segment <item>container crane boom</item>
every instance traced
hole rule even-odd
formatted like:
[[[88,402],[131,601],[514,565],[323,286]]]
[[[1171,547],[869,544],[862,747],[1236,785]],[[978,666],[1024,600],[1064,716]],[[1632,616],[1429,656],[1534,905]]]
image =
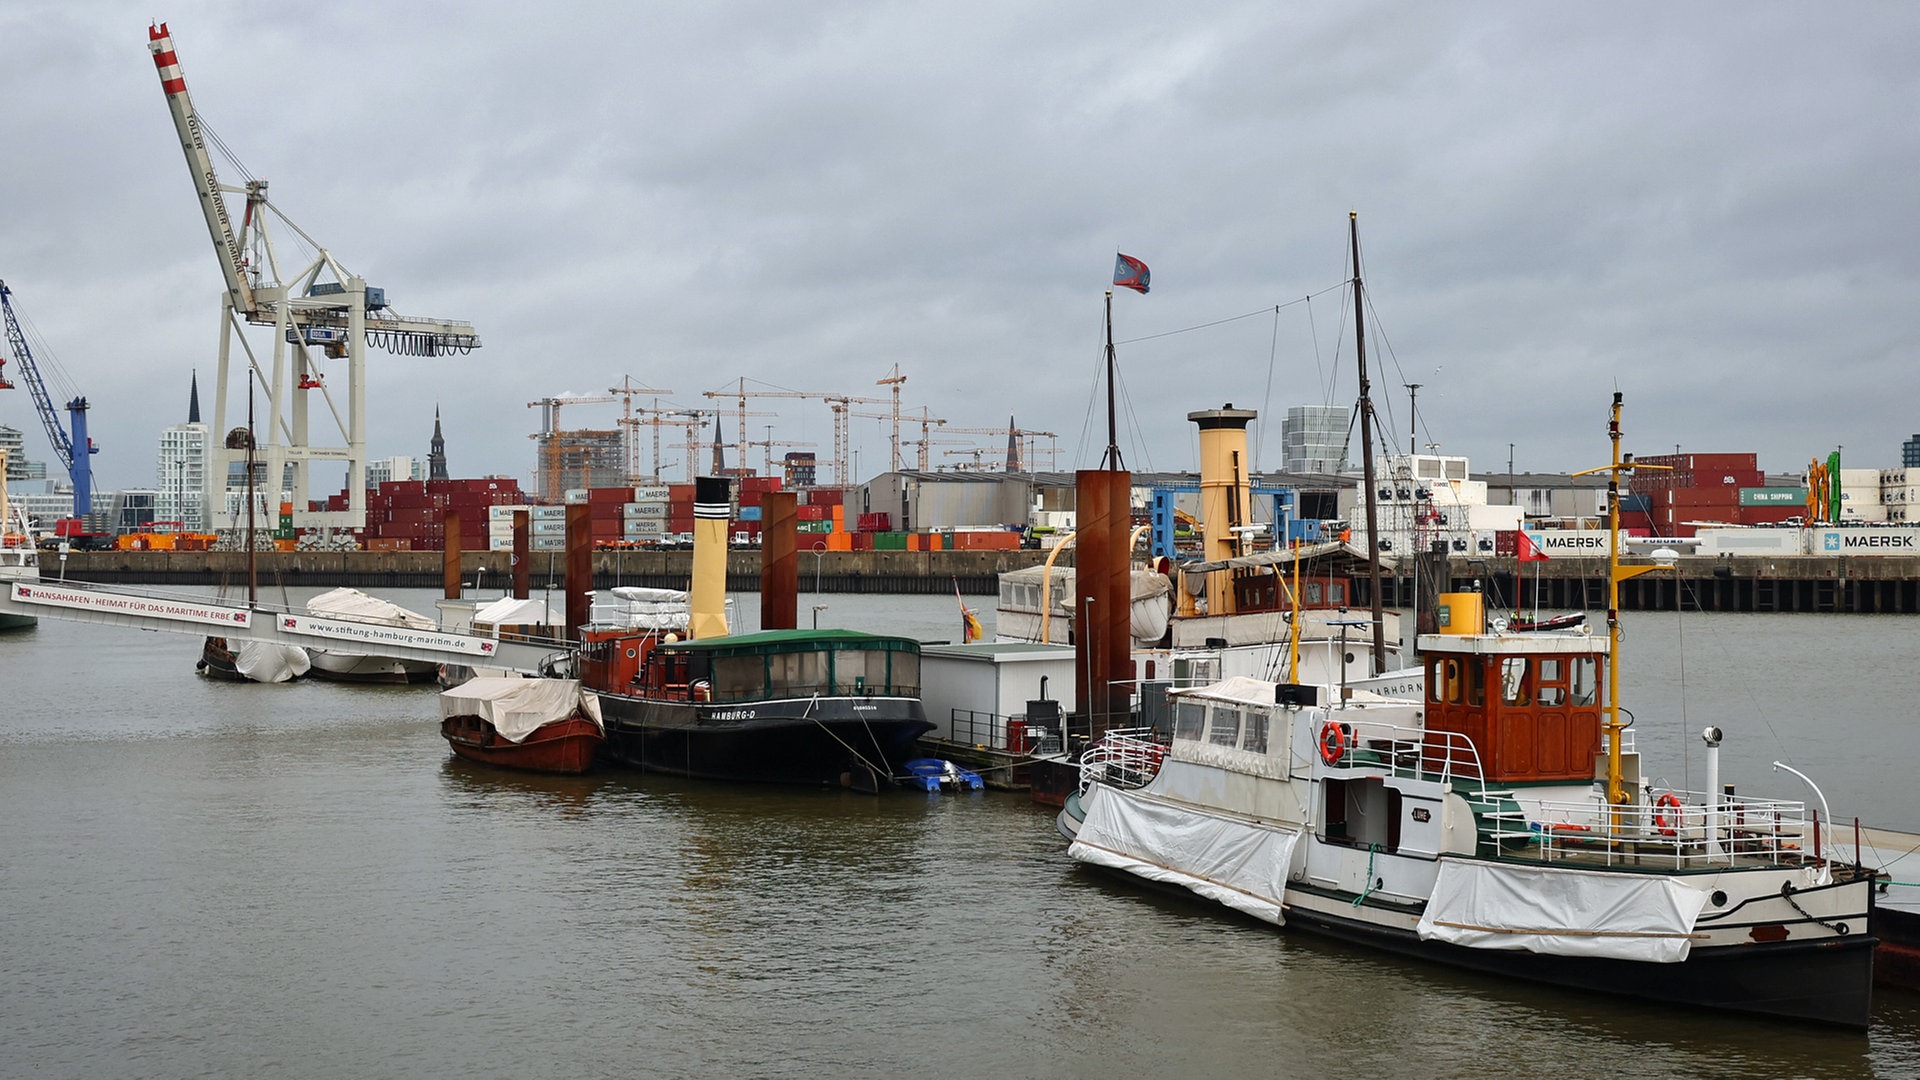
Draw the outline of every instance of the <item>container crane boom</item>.
[[[150,25],[150,48],[202,210],[220,262],[230,302],[235,310],[250,315],[258,309],[247,274],[247,261],[244,254],[246,225],[252,222],[255,200],[264,201],[266,183],[259,181],[245,189],[224,188],[220,185],[204,139],[203,129],[192,104],[168,28],[164,23]],[[248,211],[239,236],[235,234],[222,193],[223,189],[248,196]]]
[[[11,290],[0,280],[0,315],[4,316],[5,331],[9,346],[27,383],[50,444],[68,471],[73,487],[76,517],[91,513],[91,455],[98,452],[87,432],[88,400],[78,395],[66,403],[71,431],[62,428],[56,411],[10,301]],[[12,387],[0,370],[0,390]]]

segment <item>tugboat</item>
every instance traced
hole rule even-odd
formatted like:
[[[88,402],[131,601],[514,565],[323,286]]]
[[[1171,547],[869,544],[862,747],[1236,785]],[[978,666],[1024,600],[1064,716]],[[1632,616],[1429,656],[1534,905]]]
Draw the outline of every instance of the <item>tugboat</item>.
[[[577,671],[598,700],[612,757],[643,769],[709,779],[850,787],[871,792],[900,782],[916,738],[932,729],[921,704],[920,647],[913,639],[838,629],[780,629],[729,635],[725,613],[726,529],[731,491],[725,478],[701,477],[696,481],[696,523],[688,641],[675,632],[583,626]]]
[[[1617,513],[1621,477],[1636,466],[1620,457],[1620,395],[1615,394],[1609,431],[1615,448],[1609,487],[1613,533],[1607,633],[1487,634],[1478,594],[1450,594],[1448,632],[1420,637],[1426,676],[1425,702],[1397,701],[1362,692],[1329,701],[1329,688],[1241,678],[1172,693],[1175,734],[1162,763],[1115,769],[1127,746],[1098,744],[1082,760],[1082,784],[1057,819],[1077,861],[1181,888],[1270,922],[1497,975],[1664,1002],[1865,1028],[1872,1000],[1874,873],[1837,856],[1825,822],[1799,802],[1724,794],[1718,779],[1720,731],[1709,727],[1706,791],[1670,789],[1642,768],[1619,704],[1618,583],[1665,566],[1621,564]]]

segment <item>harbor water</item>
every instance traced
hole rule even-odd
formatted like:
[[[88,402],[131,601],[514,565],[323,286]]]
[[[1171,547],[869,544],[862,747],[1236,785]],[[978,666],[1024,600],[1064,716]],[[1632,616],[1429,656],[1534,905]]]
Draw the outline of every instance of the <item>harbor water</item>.
[[[1076,867],[1046,811],[1003,791],[939,796],[737,787],[607,769],[585,778],[533,778],[476,767],[447,753],[431,687],[221,684],[196,676],[198,639],[49,621],[0,638],[0,1077],[585,1077],[1920,1076],[1920,996],[1883,989],[1866,1034],[1723,1016],[1502,982],[1286,932]],[[1631,615],[1622,692],[1652,781],[1704,786],[1703,726],[1725,729],[1721,774],[1742,792],[1820,801],[1783,761],[1817,782],[1836,819],[1920,831],[1920,732],[1913,624],[1896,616]],[[819,623],[954,640],[960,624],[952,597],[862,597],[828,596]],[[432,594],[405,590],[387,598],[431,612]],[[742,596],[739,621],[757,626],[755,597]]]

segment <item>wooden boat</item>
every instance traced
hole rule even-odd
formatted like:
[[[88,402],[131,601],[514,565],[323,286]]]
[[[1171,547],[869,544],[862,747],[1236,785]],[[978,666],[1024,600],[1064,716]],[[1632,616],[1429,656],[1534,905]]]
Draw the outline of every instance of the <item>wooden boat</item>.
[[[578,680],[480,677],[441,693],[442,733],[456,756],[493,766],[544,773],[579,774],[590,770],[605,739],[597,707],[591,695],[583,694]]]
[[[222,681],[276,683],[292,681],[307,673],[312,668],[306,650],[294,646],[265,641],[241,641],[237,645],[222,637],[209,636],[204,639],[202,654],[195,666],[199,674]]]
[[[1836,853],[1825,823],[1801,802],[1732,795],[1719,784],[1719,730],[1710,728],[1704,790],[1672,789],[1639,760],[1618,702],[1618,622],[1606,633],[1498,634],[1456,612],[1480,610],[1477,594],[1459,594],[1448,632],[1421,636],[1427,687],[1424,703],[1359,694],[1343,700],[1319,687],[1241,678],[1172,693],[1175,735],[1163,763],[1151,763],[1152,747],[1133,746],[1132,768],[1112,768],[1130,747],[1110,738],[1082,757],[1082,784],[1057,819],[1075,860],[1178,888],[1272,923],[1501,976],[1670,1003],[1865,1028],[1873,996],[1875,873]],[[1609,498],[1617,501],[1623,473],[1617,394],[1609,429],[1615,442]],[[1616,514],[1609,587],[1662,566],[1620,564]]]

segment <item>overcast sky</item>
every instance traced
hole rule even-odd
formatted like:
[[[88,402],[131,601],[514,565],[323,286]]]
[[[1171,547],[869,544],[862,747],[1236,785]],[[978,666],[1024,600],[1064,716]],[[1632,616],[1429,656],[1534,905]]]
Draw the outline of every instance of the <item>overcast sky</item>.
[[[604,393],[628,374],[684,407],[736,409],[701,393],[734,385],[884,398],[897,363],[904,405],[964,427],[1054,431],[1062,469],[1095,466],[1104,443],[1102,299],[1118,250],[1152,266],[1152,294],[1114,296],[1125,464],[1137,470],[1195,467],[1191,411],[1228,403],[1261,411],[1259,466],[1279,465],[1279,417],[1291,404],[1351,404],[1357,394],[1347,248],[1349,210],[1358,212],[1375,402],[1393,449],[1408,444],[1408,383],[1418,383],[1419,440],[1494,470],[1553,471],[1604,464],[1610,393],[1626,393],[1628,451],[1757,451],[1764,470],[1793,471],[1842,444],[1848,466],[1892,466],[1920,422],[1918,344],[1920,8],[1910,4],[1210,4],[497,3],[10,2],[1,7],[0,279],[69,386],[90,397],[101,487],[152,486],[158,431],[184,419],[190,370],[211,398],[222,281],[147,48],[149,19],[168,20],[196,108],[288,217],[407,314],[472,320],[485,346],[465,358],[371,357],[371,455],[424,454],[438,404],[455,475],[531,475],[536,397]],[[830,413],[818,400],[753,400],[751,437],[832,445]],[[51,458],[24,386],[0,394],[0,422],[27,430],[29,455]],[[863,479],[887,466],[887,422],[857,418],[851,430]],[[578,404],[564,426],[612,427],[618,406]],[[967,461],[946,451],[1005,438],[948,434],[933,462]],[[282,262],[310,257],[282,227]]]

